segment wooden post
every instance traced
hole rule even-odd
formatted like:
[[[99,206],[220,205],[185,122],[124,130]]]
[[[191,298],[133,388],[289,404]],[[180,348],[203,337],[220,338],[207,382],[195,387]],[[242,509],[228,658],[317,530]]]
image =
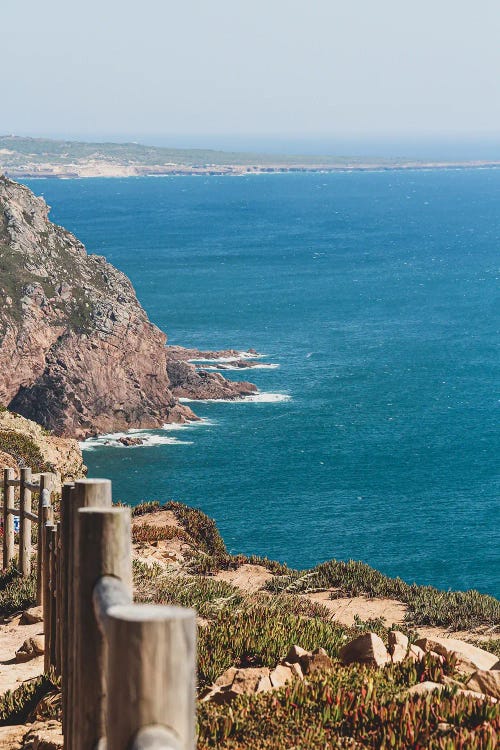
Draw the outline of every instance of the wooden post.
[[[57,582],[57,525],[53,525],[51,529],[50,535],[50,621],[51,625],[50,640],[50,666],[56,669],[56,655],[57,633],[57,594],[56,590]]]
[[[43,575],[42,571],[44,542],[43,537],[43,526],[46,521],[43,508],[50,504],[50,494],[52,487],[52,479],[53,475],[49,473],[42,473],[40,476],[40,484],[38,508],[38,532],[37,555],[37,604],[42,605],[43,587]]]
[[[107,750],[122,750],[129,747],[147,747],[136,743],[147,727],[149,732],[159,727],[178,740],[179,750],[195,750],[195,679],[196,627],[195,612],[188,609],[150,605],[112,606],[108,613],[106,629],[108,645],[107,693],[108,697],[107,722]],[[163,747],[157,744],[152,747]]]
[[[93,595],[96,584],[102,576],[112,576],[120,580],[132,601],[132,560],[131,537],[131,514],[128,508],[88,508],[79,509],[78,588],[78,599],[75,612],[75,621],[77,628],[76,642],[78,646],[75,668],[77,678],[76,691],[78,699],[73,707],[75,714],[75,750],[85,750],[95,747],[99,740],[105,736],[106,660],[106,648],[105,637],[99,626],[93,606]]]
[[[62,577],[61,568],[61,528],[60,521],[57,525],[55,560],[55,591],[54,591],[56,615],[56,628],[55,651],[55,668],[57,676],[61,676],[62,648],[61,644],[62,638],[62,600],[61,581]]]
[[[75,618],[76,606],[78,599],[78,579],[79,575],[78,548],[79,543],[77,510],[84,507],[105,507],[110,508],[112,504],[111,485],[110,479],[83,479],[75,482],[71,496],[72,500],[68,506],[70,511],[70,527],[68,559],[68,606],[67,641],[67,678],[66,682],[67,698],[67,715],[65,745],[65,750],[74,750],[76,743],[75,725],[76,717],[75,707],[80,704],[80,697],[77,692],[77,675],[75,669],[78,650],[77,633]]]
[[[14,478],[14,471],[11,467],[4,469],[4,478],[3,487],[4,491],[3,506],[3,521],[4,531],[3,554],[3,565],[4,569],[8,567],[14,556],[14,516],[9,511],[14,508],[14,488],[8,485],[9,480]]]
[[[31,571],[31,531],[32,523],[30,519],[26,516],[26,512],[32,513],[32,492],[24,486],[32,480],[32,472],[31,468],[25,467],[20,469],[20,514],[19,557],[19,570],[22,576],[29,576]]]
[[[44,628],[44,671],[48,672],[50,668],[50,655],[52,625],[51,620],[52,611],[51,604],[50,579],[50,548],[52,532],[55,528],[53,524],[47,523],[44,529],[44,548],[43,553],[44,557],[43,574],[43,606]]]
[[[71,505],[75,503],[73,483],[65,483],[62,488],[62,493],[60,509],[61,547],[61,653],[62,699],[62,718],[63,732],[67,745],[69,706],[68,702],[69,694],[68,683],[69,679],[68,666],[69,662],[68,647],[68,634],[70,625],[73,621],[73,612],[70,606],[72,599],[69,594],[72,584],[72,580],[70,571],[72,546],[71,537],[72,528],[71,524],[72,518],[72,510]]]

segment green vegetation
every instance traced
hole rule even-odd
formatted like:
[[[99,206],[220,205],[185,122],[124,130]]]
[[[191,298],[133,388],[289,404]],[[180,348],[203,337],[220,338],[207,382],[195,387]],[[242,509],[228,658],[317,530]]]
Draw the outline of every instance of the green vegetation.
[[[374,597],[386,597],[396,599],[408,605],[406,619],[410,625],[450,627],[456,630],[472,628],[481,625],[496,626],[500,625],[500,601],[492,597],[475,591],[459,592],[451,592],[441,591],[431,586],[410,585],[398,578],[391,578],[363,563],[354,561],[345,562],[332,560],[306,571],[292,571],[285,575],[272,577],[267,588],[274,593],[284,592],[303,593],[310,591],[335,588],[332,598],[344,596],[366,595]]]
[[[233,702],[230,708],[209,703],[201,704],[198,716],[199,750],[214,748],[221,750],[302,750],[348,748],[431,750],[495,750],[500,734],[500,707],[496,705],[453,694],[453,689],[445,689],[440,695],[403,697],[404,688],[421,680],[414,665],[405,663],[380,670],[358,667],[339,667],[330,673],[312,676],[307,682],[297,682],[276,692],[241,698]]]
[[[285,165],[336,165],[340,166],[366,162],[366,157],[270,154],[266,153],[228,152],[209,149],[184,149],[150,146],[134,143],[93,143],[10,136],[1,136],[0,141],[0,149],[6,149],[8,153],[1,153],[1,163],[4,169],[22,167],[28,163],[61,165],[90,160],[110,162],[121,165],[138,165],[149,166],[171,164],[190,166],[223,165],[270,165],[278,163]],[[388,158],[377,158],[375,162],[389,166],[395,164],[402,160]]]
[[[36,577],[35,572],[25,578],[19,575],[14,564],[6,570],[0,572],[0,616],[4,617],[12,615],[32,606],[36,603]]]
[[[0,726],[19,724],[23,723],[30,719],[45,719],[60,718],[60,691],[58,681],[48,675],[44,675],[24,683],[14,691],[8,691],[0,697]]]
[[[0,430],[0,450],[11,455],[20,466],[24,466],[31,467],[34,473],[42,472],[53,471],[53,466],[44,460],[39,448],[36,444],[29,436],[8,430]]]

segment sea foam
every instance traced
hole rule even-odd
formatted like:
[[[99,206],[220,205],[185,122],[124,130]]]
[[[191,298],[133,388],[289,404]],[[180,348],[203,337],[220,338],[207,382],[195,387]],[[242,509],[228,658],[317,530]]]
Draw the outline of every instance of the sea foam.
[[[241,398],[233,399],[193,399],[182,397],[178,400],[183,403],[225,403],[234,404],[257,403],[273,403],[286,402],[291,400],[290,394],[266,392],[261,392],[249,395]]]

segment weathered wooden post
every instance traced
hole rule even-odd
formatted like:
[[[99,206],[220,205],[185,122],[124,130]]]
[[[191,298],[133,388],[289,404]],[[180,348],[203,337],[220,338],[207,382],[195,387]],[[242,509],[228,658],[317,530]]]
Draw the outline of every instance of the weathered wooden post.
[[[126,748],[145,749],[195,750],[195,688],[196,628],[195,611],[183,608],[136,604],[113,606],[107,611],[106,630],[108,646],[107,728],[106,732],[107,750],[122,750]]]
[[[50,620],[51,624],[50,641],[50,663],[51,667],[56,668],[57,638],[58,613],[57,612],[57,541],[58,533],[56,523],[51,527],[49,544],[50,548]]]
[[[20,510],[19,514],[20,518],[19,549],[19,569],[22,576],[29,576],[31,569],[31,537],[32,523],[27,514],[31,514],[32,508],[32,492],[26,485],[31,483],[32,475],[32,470],[28,466],[20,469]]]
[[[95,614],[93,603],[93,596],[96,583],[106,575],[121,583],[118,591],[119,601],[130,603],[132,599],[131,513],[128,508],[98,508],[88,507],[78,510],[79,536],[78,561],[78,598],[75,611],[75,621],[78,629],[76,641],[78,645],[75,668],[78,700],[73,706],[75,713],[75,750],[84,750],[95,747],[99,740],[105,736],[106,662],[106,641]]]
[[[80,703],[81,699],[77,692],[77,678],[76,667],[79,645],[75,617],[75,613],[78,600],[78,587],[80,570],[78,550],[79,546],[78,519],[77,513],[80,508],[87,507],[112,507],[111,481],[106,479],[83,479],[75,482],[73,490],[70,494],[71,500],[68,505],[70,515],[69,522],[70,528],[68,558],[68,613],[67,636],[67,674],[66,685],[67,697],[66,702],[67,714],[65,724],[65,750],[75,750],[77,738],[75,732],[75,707]]]
[[[44,547],[43,532],[44,525],[48,520],[45,509],[51,506],[50,494],[52,489],[52,481],[53,475],[49,473],[42,473],[40,476],[40,482],[38,512],[38,541],[37,545],[38,549],[37,558],[37,604],[42,605],[43,587],[43,574],[42,570],[43,562],[43,551]]]
[[[52,531],[56,529],[53,524],[47,523],[44,529],[44,533],[43,537],[44,543],[43,555],[44,559],[43,572],[43,608],[44,630],[44,671],[49,672],[51,661],[51,636],[53,625],[51,621],[52,612],[51,601],[50,563],[51,559],[51,549]]]
[[[3,482],[3,517],[4,535],[3,558],[3,567],[7,568],[14,556],[14,519],[13,515],[10,511],[14,509],[15,502],[14,487],[9,485],[9,480],[14,479],[14,469],[10,468],[5,468]]]
[[[71,603],[70,588],[73,584],[70,571],[71,567],[71,552],[73,548],[71,539],[72,527],[72,510],[71,505],[75,502],[74,495],[74,483],[65,483],[62,488],[60,511],[61,549],[61,651],[62,703],[62,716],[63,732],[68,747],[68,726],[69,706],[68,702],[69,696],[69,672],[68,633],[73,620],[73,613]]]

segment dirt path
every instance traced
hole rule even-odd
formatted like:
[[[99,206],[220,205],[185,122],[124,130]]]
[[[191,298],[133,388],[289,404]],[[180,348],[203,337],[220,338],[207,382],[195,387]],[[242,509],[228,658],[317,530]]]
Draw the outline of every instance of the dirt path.
[[[21,616],[17,616],[8,623],[0,625],[0,695],[9,690],[14,690],[23,682],[43,674],[44,662],[44,656],[39,656],[27,662],[19,663],[15,662],[15,653],[27,638],[35,636],[43,635],[43,623],[20,625]]]

